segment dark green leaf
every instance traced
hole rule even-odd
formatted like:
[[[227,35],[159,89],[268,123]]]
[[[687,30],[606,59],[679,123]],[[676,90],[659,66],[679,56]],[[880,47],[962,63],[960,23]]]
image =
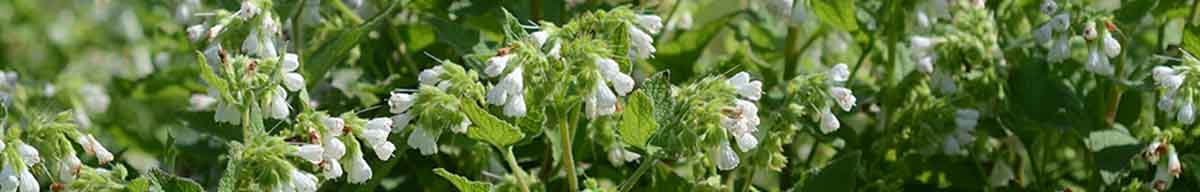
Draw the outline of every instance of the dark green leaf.
[[[856,184],[856,177],[862,152],[856,151],[850,153],[835,161],[831,164],[827,166],[807,181],[804,187],[804,191],[837,192],[850,192],[855,190]]]

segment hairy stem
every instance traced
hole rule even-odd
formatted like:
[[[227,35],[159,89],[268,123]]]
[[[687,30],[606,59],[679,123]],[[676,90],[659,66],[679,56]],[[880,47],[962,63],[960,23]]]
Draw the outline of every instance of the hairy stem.
[[[652,155],[649,160],[643,162],[636,170],[633,175],[627,178],[620,184],[618,188],[620,192],[627,192],[639,181],[641,176],[645,174],[651,167],[658,163],[658,159]]]
[[[519,165],[515,159],[515,157],[513,154],[511,146],[507,147],[502,147],[496,146],[503,154],[515,178],[517,183],[520,187],[523,192],[529,192],[528,183],[524,180],[527,175],[523,169]]]
[[[576,172],[573,155],[572,148],[572,140],[571,136],[573,135],[569,124],[564,118],[562,121],[559,121],[560,125],[560,139],[562,150],[562,159],[566,169],[566,175],[568,191],[573,192],[577,191],[578,187],[578,182],[576,176]]]

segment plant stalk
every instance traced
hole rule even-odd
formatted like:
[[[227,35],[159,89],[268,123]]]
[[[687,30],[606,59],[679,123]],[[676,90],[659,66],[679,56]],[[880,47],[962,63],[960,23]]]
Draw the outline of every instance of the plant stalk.
[[[504,155],[507,162],[510,167],[518,185],[521,187],[522,192],[529,192],[528,183],[524,180],[527,175],[523,169],[519,165],[515,159],[511,146],[507,147],[502,147],[496,146]]]
[[[559,121],[560,125],[560,131],[563,164],[565,165],[566,170],[566,177],[569,189],[566,191],[576,192],[578,188],[578,183],[576,175],[576,170],[574,162],[572,146],[572,132],[567,120],[566,122],[564,118],[563,120]]]
[[[654,165],[658,163],[658,159],[652,155],[649,160],[643,162],[636,170],[632,176],[627,178],[620,184],[618,188],[620,192],[627,192],[639,181],[641,176],[643,175]]]

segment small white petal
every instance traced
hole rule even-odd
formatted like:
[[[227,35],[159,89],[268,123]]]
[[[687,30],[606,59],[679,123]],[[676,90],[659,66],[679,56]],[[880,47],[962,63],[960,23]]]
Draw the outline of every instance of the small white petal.
[[[367,129],[369,130],[364,130],[360,136],[368,145],[372,145],[380,143],[387,142],[388,131],[372,129]]]
[[[281,87],[275,93],[276,95],[272,97],[269,102],[268,111],[268,116],[271,118],[278,119],[282,120],[287,118],[290,113],[289,106],[285,95],[287,91],[283,91]]]
[[[956,139],[958,138],[948,135],[943,139],[943,154],[952,155],[956,155],[961,154],[961,143]]]
[[[492,105],[502,105],[508,102],[509,90],[507,85],[498,84],[491,88],[488,92],[485,97],[485,102]]]
[[[294,188],[296,192],[315,192],[317,189],[317,184],[318,180],[315,176],[309,173],[304,172],[294,168],[291,172],[291,183]]]
[[[1040,46],[1041,42],[1048,42],[1051,40],[1053,32],[1053,22],[1047,22],[1047,23],[1040,25],[1034,32],[1034,36]]]
[[[1008,182],[1015,179],[1015,175],[1011,167],[1010,167],[1003,161],[997,161],[994,165],[991,173],[989,177],[989,184],[994,187],[1008,186]]]
[[[451,127],[451,131],[457,133],[462,134],[466,134],[469,128],[472,123],[468,118],[464,116],[460,122],[459,126]]]
[[[719,146],[715,159],[717,165],[719,170],[730,170],[737,167],[740,162],[740,160],[736,153],[727,141],[722,141]]]
[[[1179,110],[1177,118],[1177,120],[1186,125],[1189,125],[1193,123],[1195,119],[1194,113],[1193,106],[1192,102],[1186,102]]]
[[[419,149],[422,155],[431,155],[438,152],[437,145],[437,139],[439,135],[432,131],[427,130],[423,128],[418,127],[414,127],[414,130],[409,136],[406,143],[412,148]]]
[[[20,184],[20,175],[12,168],[11,164],[2,165],[4,169],[0,173],[0,192],[15,192],[18,188]]]
[[[299,67],[300,64],[298,55],[293,53],[286,53],[283,58],[282,67],[283,71],[288,72],[292,72],[296,71]]]
[[[436,85],[439,80],[442,73],[444,73],[444,69],[440,66],[436,66],[429,69],[424,70],[419,74],[418,79],[423,85]]]
[[[485,68],[484,73],[487,77],[495,77],[501,74],[507,66],[509,61],[515,54],[509,54],[501,56],[496,56],[488,59],[487,64]]]
[[[31,168],[27,168],[20,171],[19,179],[20,181],[19,192],[36,192],[40,191],[40,186],[38,182],[31,172]]]
[[[741,134],[735,135],[735,138],[742,152],[747,152],[752,149],[756,148],[759,142],[758,140],[753,134],[749,133],[745,133]]]
[[[304,88],[305,81],[303,76],[301,74],[293,72],[285,73],[284,84],[287,89],[291,91],[297,91],[303,88]]]
[[[1085,22],[1083,27],[1082,36],[1083,36],[1085,40],[1090,40],[1088,41],[1095,39],[1099,34],[1097,30],[1096,31],[1095,23],[1093,22]]]
[[[638,15],[637,18],[638,24],[642,27],[646,29],[651,33],[658,33],[662,28],[662,18],[656,15]]]
[[[370,120],[366,123],[366,127],[370,130],[381,130],[387,132],[391,132],[391,129],[393,122],[391,118],[375,118]]]
[[[81,160],[73,154],[67,154],[60,162],[58,168],[58,173],[60,180],[69,182],[74,180],[80,169],[82,165]]]
[[[623,96],[632,91],[635,83],[633,79],[628,75],[621,73],[609,73],[606,78],[611,81],[613,87],[618,95]]]
[[[393,92],[388,100],[388,104],[390,108],[390,112],[398,114],[406,112],[414,103],[416,99],[416,97],[412,95],[404,93],[397,93]]]
[[[631,43],[631,48],[634,52],[636,57],[641,59],[654,58],[653,54],[657,51],[653,44],[653,40],[651,36],[636,28],[632,26],[628,26],[628,31],[630,38]]]
[[[838,63],[831,68],[828,73],[830,80],[837,82],[841,82],[845,81],[849,79],[850,72],[847,65],[843,63]]]
[[[393,152],[395,151],[395,145],[389,142],[381,142],[383,143],[378,143],[372,146],[372,148],[377,157],[381,160],[385,161],[389,159],[393,156]]]
[[[918,71],[928,74],[933,72],[934,68],[934,57],[932,56],[925,56],[918,59],[917,68]]]
[[[1043,0],[1043,2],[1040,7],[1041,12],[1046,15],[1051,15],[1056,12],[1058,7],[1055,1],[1053,0]]]
[[[1179,175],[1182,171],[1182,167],[1179,159],[1178,154],[1175,150],[1174,147],[1170,147],[1167,154],[1168,169],[1170,174],[1175,177],[1178,177]]]
[[[315,164],[319,162],[324,159],[323,156],[324,151],[322,145],[312,144],[304,144],[296,147],[296,151],[292,155],[298,156]]]
[[[1054,30],[1060,32],[1068,30],[1070,26],[1070,17],[1069,13],[1063,13],[1058,15],[1054,16],[1053,21],[1055,23],[1054,28]]]
[[[368,163],[363,159],[361,154],[351,158],[349,164],[347,164],[346,170],[348,170],[348,182],[353,184],[357,184],[362,183],[366,181],[372,177],[373,173]]]
[[[1174,107],[1174,99],[1165,95],[1161,97],[1157,103],[1157,108],[1165,112],[1171,112]]]
[[[527,111],[525,100],[523,94],[517,94],[512,97],[504,106],[503,111],[504,115],[511,117],[521,117],[526,115]]]
[[[955,112],[955,123],[957,129],[965,129],[969,130],[975,128],[977,124],[979,117],[979,111],[972,109],[960,109]]]
[[[327,138],[321,146],[322,148],[322,159],[329,160],[335,160],[339,159],[346,154],[346,148],[344,144],[340,140],[336,138],[330,137],[328,140]]]
[[[1175,75],[1175,70],[1169,67],[1163,66],[1155,66],[1152,70],[1152,74],[1153,78],[1156,82],[1160,82],[1164,81],[1167,77],[1170,77]]]
[[[213,105],[218,101],[211,96],[204,94],[193,94],[189,101],[190,105],[189,109],[193,111],[202,111],[211,109]]]
[[[202,25],[193,25],[189,27],[188,26],[187,31],[189,40],[194,41],[198,41],[202,38],[204,38],[207,33],[208,28]]]
[[[607,58],[599,57],[594,58],[594,62],[597,67],[602,74],[616,73],[620,73],[619,66],[619,64],[614,60]]]

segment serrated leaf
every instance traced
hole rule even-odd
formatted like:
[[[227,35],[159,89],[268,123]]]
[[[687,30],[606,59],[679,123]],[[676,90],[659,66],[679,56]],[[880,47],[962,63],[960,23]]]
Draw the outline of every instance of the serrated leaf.
[[[473,181],[470,180],[461,176],[459,176],[449,172],[442,168],[436,168],[432,171],[438,175],[441,176],[452,183],[459,191],[464,192],[486,192],[491,190],[492,184],[483,182]]]
[[[1136,144],[1138,141],[1127,133],[1116,129],[1110,129],[1104,130],[1091,132],[1086,140],[1086,146],[1093,151],[1100,151],[1106,148],[1116,146],[1129,145]]]
[[[512,125],[487,112],[478,106],[477,103],[469,99],[464,99],[460,106],[463,111],[471,121],[474,128],[469,130],[467,134],[470,138],[487,142],[500,147],[511,145],[524,137],[524,133]]]
[[[856,184],[856,180],[855,176],[859,167],[859,163],[861,156],[861,151],[855,151],[846,155],[827,166],[807,181],[803,191],[839,192],[847,192],[854,191]]]
[[[658,125],[652,117],[654,110],[653,103],[649,97],[639,89],[631,94],[628,99],[625,110],[622,115],[622,122],[618,129],[621,138],[625,143],[642,149],[646,149],[646,144],[649,139],[657,129]]]
[[[196,182],[190,179],[179,177],[172,175],[159,171],[154,171],[153,173],[154,179],[158,182],[160,186],[164,191],[181,192],[204,192],[204,189]]]
[[[850,32],[857,30],[857,21],[855,11],[855,4],[854,0],[818,0],[814,1],[811,1],[812,9],[813,13],[826,23],[845,31]]]

